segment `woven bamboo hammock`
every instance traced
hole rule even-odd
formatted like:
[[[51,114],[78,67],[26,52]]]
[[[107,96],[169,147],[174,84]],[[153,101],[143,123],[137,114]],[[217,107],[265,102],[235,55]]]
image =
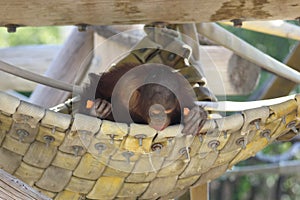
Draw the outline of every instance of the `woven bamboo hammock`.
[[[83,198],[94,199],[168,199],[176,197],[187,191],[190,187],[205,183],[218,177],[239,162],[253,156],[259,151],[277,139],[296,134],[299,123],[300,107],[300,94],[282,103],[246,110],[240,113],[216,119],[209,119],[201,130],[199,136],[185,136],[181,134],[182,126],[178,125],[170,126],[162,131],[158,132],[147,125],[135,124],[125,124],[104,120],[81,114],[70,115],[51,111],[23,101],[1,92],[0,97],[0,139],[1,143],[0,152],[0,167],[52,198],[57,199],[79,199]],[[191,84],[203,81],[198,73],[193,73],[194,67],[176,68],[187,78]],[[150,62],[145,58],[153,50],[149,49],[145,51],[135,51],[120,62],[133,62],[137,57],[139,62]],[[150,58],[165,63],[164,52],[161,57],[156,56]],[[177,45],[178,41],[170,40],[168,44],[173,48]],[[185,63],[184,59],[175,60],[179,63]],[[147,41],[149,45],[149,38],[145,38],[143,42]],[[205,98],[198,94],[198,99]],[[153,43],[152,48],[158,43]]]
[[[299,123],[300,96],[280,104],[249,110],[223,118],[207,121],[201,132],[205,134],[201,138],[180,135],[180,126],[172,126],[159,133],[154,140],[155,131],[146,125],[131,124],[129,126],[78,114],[74,116],[53,112],[22,101],[4,93],[0,93],[1,148],[0,153],[0,162],[2,168],[50,197],[57,197],[54,199],[79,199],[81,195],[91,199],[141,199],[156,199],[160,197],[164,199],[175,197],[187,190],[191,186],[201,184],[218,177],[238,162],[253,156],[271,142],[295,129]],[[142,133],[147,135],[140,144],[135,136]]]

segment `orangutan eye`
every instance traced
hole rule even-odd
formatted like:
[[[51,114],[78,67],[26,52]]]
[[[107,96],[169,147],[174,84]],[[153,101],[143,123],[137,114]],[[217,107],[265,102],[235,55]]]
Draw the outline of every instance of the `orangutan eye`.
[[[173,112],[174,109],[173,108],[171,109],[165,110],[164,112],[165,114],[169,114]]]

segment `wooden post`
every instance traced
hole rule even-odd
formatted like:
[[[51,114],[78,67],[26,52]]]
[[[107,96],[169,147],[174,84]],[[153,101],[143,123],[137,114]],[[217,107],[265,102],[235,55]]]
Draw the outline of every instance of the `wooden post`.
[[[209,183],[201,185],[198,185],[200,186],[190,188],[190,199],[193,200],[208,200],[209,198],[209,192],[208,187],[209,189]]]
[[[80,32],[74,29],[70,36],[46,72],[45,75],[55,79],[60,80],[73,84],[77,84],[81,81],[82,77],[86,72],[86,70],[91,61],[93,54],[91,53],[93,49],[93,31]],[[42,85],[38,85],[32,94],[30,98],[30,102],[38,105],[47,108],[54,106],[62,102],[67,99],[70,93]]]

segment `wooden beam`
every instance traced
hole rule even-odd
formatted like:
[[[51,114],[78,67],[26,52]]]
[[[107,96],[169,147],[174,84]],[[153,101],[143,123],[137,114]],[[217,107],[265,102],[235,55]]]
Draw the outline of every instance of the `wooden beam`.
[[[28,185],[15,177],[14,177],[6,172],[4,170],[0,169],[0,199],[17,199],[36,200],[49,200],[51,199],[42,194],[38,192]]]
[[[113,0],[109,1],[101,0],[77,1],[61,0],[38,0],[10,0],[10,1],[0,1],[0,26],[11,24],[15,24],[25,26],[40,26],[63,25],[89,24],[94,25],[127,24],[143,24],[153,22],[162,21],[172,23],[207,22],[209,21],[230,20],[235,18],[263,20],[286,19],[294,19],[299,17],[300,4],[298,0],[285,0],[287,1],[275,0],[270,1],[260,0],[255,1],[225,0],[214,1],[200,0],[197,1],[193,0],[175,0],[171,1],[163,0],[159,0],[151,1],[147,0],[133,1]]]

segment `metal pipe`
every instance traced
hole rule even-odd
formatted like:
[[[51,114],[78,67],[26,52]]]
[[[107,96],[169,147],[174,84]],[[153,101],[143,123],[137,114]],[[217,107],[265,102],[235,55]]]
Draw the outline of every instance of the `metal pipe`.
[[[300,73],[297,71],[280,62],[268,55],[262,52],[256,48],[244,41],[215,23],[202,23],[197,25],[197,29],[199,33],[210,39],[231,50],[238,55],[251,62],[277,75],[292,81],[299,84],[300,82]]]
[[[282,20],[274,20],[270,21],[244,21],[241,28],[254,31],[268,34],[277,36],[291,39],[296,40],[300,40],[300,27],[296,25],[286,22]],[[221,24],[230,25],[234,24],[232,22],[222,21]]]
[[[29,80],[45,85],[58,89],[70,92],[73,92],[80,93],[82,89],[81,88],[80,86],[74,85],[58,80],[53,79],[48,77],[43,76],[38,74],[21,68],[2,61],[0,59],[0,70],[19,77]]]

